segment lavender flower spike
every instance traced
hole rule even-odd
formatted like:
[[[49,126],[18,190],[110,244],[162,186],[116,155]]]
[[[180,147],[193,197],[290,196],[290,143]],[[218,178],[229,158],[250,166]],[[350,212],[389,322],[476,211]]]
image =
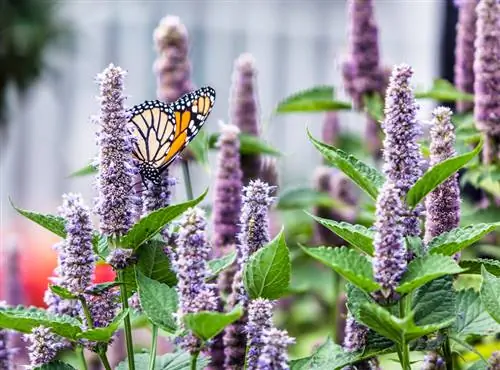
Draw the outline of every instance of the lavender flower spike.
[[[128,266],[134,261],[133,250],[131,249],[125,249],[117,248],[112,250],[108,257],[107,256],[106,262],[110,265],[116,270],[120,270],[124,269]]]
[[[229,107],[229,112],[230,122],[238,127],[242,133],[255,136],[259,136],[259,118],[256,79],[257,72],[254,57],[250,54],[246,53],[239,56],[239,58],[235,61],[230,94]],[[243,173],[243,183],[246,184],[252,179],[256,179],[259,175],[260,163],[260,155],[241,155],[241,165]]]
[[[422,362],[421,370],[445,370],[446,366],[444,360],[435,352],[428,352],[424,357],[423,364]]]
[[[426,198],[426,207],[425,242],[427,243],[433,238],[441,234],[459,226],[460,216],[460,190],[458,182],[458,174],[454,174],[430,193]],[[433,166],[456,155],[454,147],[455,139],[455,130],[451,120],[452,113],[450,109],[445,107],[438,107],[433,112],[433,125],[430,132],[431,139],[430,152],[430,165]]]
[[[100,110],[98,139],[100,148],[99,157],[99,173],[97,178],[99,193],[97,212],[100,217],[100,229],[106,236],[120,236],[126,233],[132,225],[134,217],[134,206],[136,202],[132,195],[133,178],[137,171],[132,158],[132,151],[134,138],[129,129],[128,115],[124,105],[125,97],[123,93],[125,71],[111,64],[98,77],[100,85]]]
[[[500,153],[500,104],[498,97],[500,94],[500,33],[499,29],[500,19],[500,5],[497,0],[481,0],[476,8],[477,16],[477,35],[475,43],[474,68],[475,79],[474,84],[475,103],[474,110],[474,115],[476,127],[487,135],[487,138],[483,152],[483,162],[488,164],[496,160],[495,157]]]
[[[488,370],[496,370],[500,369],[500,351],[494,351],[488,361]]]
[[[409,83],[413,73],[412,67],[402,64],[394,67],[386,94],[385,107],[385,119],[382,125],[385,134],[384,145],[384,160],[383,171],[389,181],[393,182],[401,192],[400,196],[404,198],[409,190],[421,176],[425,162],[420,150],[420,146],[417,142],[418,137],[423,133],[416,119],[417,106]],[[412,213],[408,212],[403,219],[405,236],[418,236],[420,232],[419,217],[421,210],[417,207]]]
[[[249,348],[246,361],[247,367],[248,370],[258,370],[258,360],[260,356],[262,348],[264,344],[262,340],[262,335],[265,330],[271,329],[272,325],[272,315],[273,303],[268,300],[259,298],[250,302],[248,310],[248,322],[246,326],[247,340]]]
[[[264,330],[262,336],[263,347],[258,363],[258,369],[263,370],[288,370],[289,368],[288,362],[287,347],[295,342],[294,338],[289,337],[286,331],[279,330],[275,328],[269,328],[271,329]]]
[[[214,207],[213,216],[214,227],[212,243],[217,256],[222,255],[228,247],[235,244],[240,227],[235,220],[240,220],[242,181],[242,172],[240,166],[240,155],[239,153],[240,145],[238,136],[239,130],[237,126],[230,124],[226,125],[220,122],[221,132],[218,143],[219,148],[218,159],[218,167],[215,185],[215,194],[213,203]]]
[[[31,333],[24,336],[25,341],[30,342],[28,350],[30,360],[31,370],[39,366],[49,363],[55,359],[58,353],[63,347],[59,342],[59,337],[50,330],[50,329],[43,326],[33,328]]]
[[[473,70],[474,54],[474,42],[476,34],[476,15],[475,8],[478,0],[455,0],[458,10],[458,21],[456,27],[456,43],[455,52],[454,81],[456,86],[459,90],[470,93],[474,93],[474,74]],[[457,112],[462,113],[473,109],[473,102],[457,101],[456,106]]]
[[[401,192],[392,182],[388,181],[384,185],[379,194],[376,207],[376,216],[375,227],[376,231],[374,243],[375,254],[373,261],[373,266],[375,279],[381,286],[381,293],[386,298],[393,296],[398,283],[405,271],[407,263],[406,258],[406,250],[404,245],[403,230],[401,223],[401,214],[403,211],[401,200]]]
[[[363,348],[366,343],[366,337],[368,332],[368,328],[363,325],[358,323],[350,313],[349,313],[347,317],[345,328],[345,334],[344,341],[343,345],[346,351],[352,352]]]
[[[194,89],[193,85],[190,79],[191,69],[191,65],[188,58],[188,33],[186,27],[177,16],[168,15],[161,20],[153,35],[154,43],[158,56],[154,63],[153,69],[157,76],[157,93],[158,99],[168,102],[173,102],[186,93]]]

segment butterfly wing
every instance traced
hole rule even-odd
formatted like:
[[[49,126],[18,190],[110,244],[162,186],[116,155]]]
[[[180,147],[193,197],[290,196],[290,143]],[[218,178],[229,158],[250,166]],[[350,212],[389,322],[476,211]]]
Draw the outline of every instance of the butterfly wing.
[[[156,100],[154,101],[146,101],[130,109],[130,121],[132,124],[132,132],[136,138],[136,142],[134,143],[133,154],[140,164],[141,173],[156,183],[159,176],[159,172],[164,163],[164,159],[168,152],[176,136],[176,124],[174,120],[174,113],[169,105]]]
[[[178,155],[194,138],[205,122],[213,107],[215,100],[215,90],[210,87],[203,87],[195,91],[188,93],[169,105],[173,112],[175,125],[174,138],[164,158],[161,168],[167,167]]]

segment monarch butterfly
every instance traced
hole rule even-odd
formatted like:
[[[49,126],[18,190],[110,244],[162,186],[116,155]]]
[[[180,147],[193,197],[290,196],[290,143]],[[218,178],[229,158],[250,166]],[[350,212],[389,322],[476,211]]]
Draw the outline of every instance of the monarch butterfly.
[[[147,101],[130,108],[132,127],[132,131],[137,139],[133,149],[133,155],[139,162],[139,172],[142,178],[150,180],[154,184],[159,185],[161,181],[161,172],[168,167],[179,154],[193,139],[199,131],[206,120],[212,109],[215,101],[215,90],[207,86],[184,95],[174,102],[166,103],[156,100]]]

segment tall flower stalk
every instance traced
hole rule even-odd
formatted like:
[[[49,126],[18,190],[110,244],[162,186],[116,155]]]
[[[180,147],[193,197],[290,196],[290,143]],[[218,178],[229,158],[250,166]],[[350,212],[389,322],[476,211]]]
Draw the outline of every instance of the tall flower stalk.
[[[288,370],[289,368],[288,362],[287,347],[295,342],[294,338],[289,337],[287,332],[283,330],[279,330],[275,328],[272,328],[263,330],[262,339],[263,345],[257,368],[261,370]]]
[[[272,328],[272,324],[273,304],[271,301],[264,299],[257,299],[250,302],[248,309],[248,322],[245,330],[247,334],[248,352],[247,350],[246,368],[249,370],[258,370],[258,361],[261,354],[264,343],[262,340],[263,332]]]
[[[491,164],[500,161],[500,102],[498,98],[500,94],[500,39],[499,35],[500,13],[500,5],[497,0],[480,0],[476,8],[477,14],[477,33],[475,44],[474,64],[473,66],[475,79],[474,82],[474,93],[475,97],[474,108],[474,115],[476,127],[485,134],[486,139],[483,151],[483,164]]]
[[[455,0],[455,3],[458,8],[458,21],[456,27],[455,65],[454,66],[454,81],[457,88],[462,91],[473,94],[474,90],[474,73],[473,69],[474,57],[474,44],[476,33],[476,22],[477,18],[475,8],[477,4],[477,0]],[[473,106],[473,102],[461,101],[457,101],[456,106],[457,112],[462,113],[472,110]]]

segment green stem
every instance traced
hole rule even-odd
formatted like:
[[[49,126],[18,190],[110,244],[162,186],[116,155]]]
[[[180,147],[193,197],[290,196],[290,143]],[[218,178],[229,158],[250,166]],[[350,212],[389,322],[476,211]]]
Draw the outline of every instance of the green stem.
[[[191,364],[190,369],[192,370],[196,370],[197,368],[197,360],[200,353],[200,352],[199,348],[197,351],[192,354],[191,359]]]
[[[157,326],[153,324],[152,327],[152,341],[150,353],[149,366],[149,370],[154,370],[157,348],[157,344],[158,328]]]
[[[77,346],[76,350],[78,357],[80,361],[80,365],[82,370],[88,370],[88,368],[84,354],[84,350],[83,346]]]
[[[340,282],[340,277],[337,273],[337,272],[332,270],[332,278],[333,302],[331,312],[332,322],[331,327],[332,325],[332,332],[331,336],[334,343],[337,343],[338,338],[337,337],[337,317],[338,313],[337,310],[339,294],[340,288],[339,290]]]
[[[194,199],[192,186],[188,162],[186,160],[182,160],[182,165],[184,181],[185,185],[186,193],[188,200],[190,200]]]
[[[127,354],[128,360],[129,370],[135,370],[134,355],[133,350],[132,331],[131,327],[130,314],[128,313],[124,319],[124,329],[126,340]],[[121,297],[122,309],[124,310],[128,309],[127,289],[126,284],[124,284],[125,279],[124,278],[124,274],[122,270],[118,271],[118,276],[119,280],[122,284],[120,286]]]
[[[444,344],[443,342],[443,353],[445,358],[446,368],[446,369],[450,370],[454,369],[453,365],[453,355],[451,349],[450,340],[447,334],[446,337]]]
[[[112,368],[107,357],[106,352],[106,351],[102,349],[100,350],[99,350],[98,354],[106,370],[112,370]]]
[[[247,361],[249,349],[250,347],[248,343],[247,343],[245,351],[244,364],[244,366],[243,370],[247,370]]]
[[[401,339],[400,350],[401,355],[400,359],[403,370],[411,370],[410,356],[409,347],[405,337],[404,338],[404,334]],[[399,312],[400,318],[405,318],[407,311],[407,302],[408,296],[403,296],[399,302]]]
[[[94,327],[93,324],[93,320],[88,306],[86,301],[82,295],[81,297],[80,295],[79,300],[81,303],[85,318],[86,319],[88,328],[91,329]]]

